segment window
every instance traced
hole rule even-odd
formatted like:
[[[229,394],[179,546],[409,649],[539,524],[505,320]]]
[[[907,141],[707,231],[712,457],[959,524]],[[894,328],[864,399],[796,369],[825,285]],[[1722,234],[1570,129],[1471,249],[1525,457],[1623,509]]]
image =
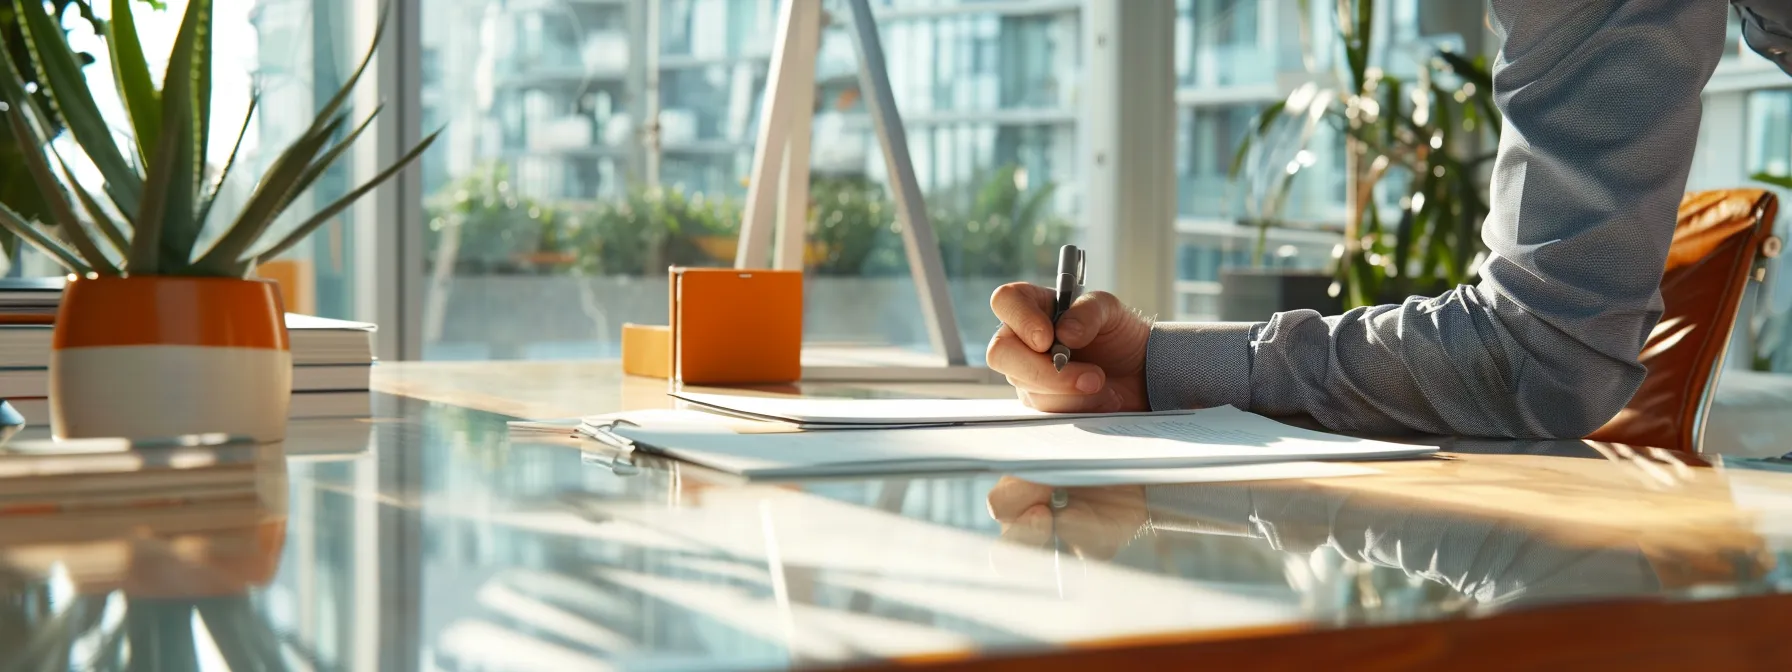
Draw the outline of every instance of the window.
[[[772,0],[667,0],[648,13],[647,0],[604,2],[449,0],[423,3],[423,115],[448,131],[426,158],[424,357],[434,359],[615,357],[622,323],[665,323],[665,266],[720,266],[732,263],[780,5]],[[1080,76],[1080,15],[1074,4],[1037,8],[1009,2],[988,11],[967,10],[957,2],[880,2],[879,26],[914,165],[939,237],[967,352],[979,353],[995,325],[985,300],[996,285],[1018,279],[1045,279],[1057,245],[1072,236],[1078,201],[1076,85]],[[815,349],[845,344],[909,352],[926,351],[928,340],[885,182],[887,170],[859,89],[857,58],[844,5],[831,5],[818,59],[805,334]],[[650,58],[640,35],[657,34],[660,50]],[[657,107],[657,135],[643,132],[652,107]]]
[[[1748,142],[1746,147],[1747,175],[1764,172],[1776,175],[1792,175],[1792,89],[1769,89],[1749,92],[1747,96]]]
[[[1341,44],[1335,35],[1337,3],[1310,3],[1308,21],[1302,23],[1295,4],[1263,0],[1178,0],[1176,60],[1179,85],[1177,155],[1179,218],[1178,283],[1180,319],[1211,319],[1217,311],[1221,272],[1229,267],[1259,264],[1275,267],[1314,270],[1327,269],[1344,219],[1346,176],[1342,134],[1328,123],[1321,125],[1303,147],[1289,146],[1262,164],[1276,168],[1298,160],[1303,166],[1278,217],[1299,226],[1264,232],[1262,258],[1257,257],[1259,231],[1246,221],[1252,218],[1251,198],[1260,198],[1247,175],[1236,183],[1227,176],[1234,156],[1260,110],[1287,97],[1304,80],[1332,86],[1324,76],[1342,64]],[[1379,3],[1375,29],[1384,37],[1372,58],[1392,75],[1410,77],[1437,48],[1465,49],[1465,36],[1482,30],[1483,9],[1442,3],[1395,0]],[[1397,207],[1404,177],[1392,173],[1376,196],[1388,207]]]

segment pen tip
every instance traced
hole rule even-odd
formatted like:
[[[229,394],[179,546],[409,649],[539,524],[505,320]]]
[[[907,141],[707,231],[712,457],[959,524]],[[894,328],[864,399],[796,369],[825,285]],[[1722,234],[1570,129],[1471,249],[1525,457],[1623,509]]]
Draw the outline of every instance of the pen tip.
[[[1053,353],[1053,364],[1056,371],[1061,372],[1069,362],[1068,356],[1062,353]]]

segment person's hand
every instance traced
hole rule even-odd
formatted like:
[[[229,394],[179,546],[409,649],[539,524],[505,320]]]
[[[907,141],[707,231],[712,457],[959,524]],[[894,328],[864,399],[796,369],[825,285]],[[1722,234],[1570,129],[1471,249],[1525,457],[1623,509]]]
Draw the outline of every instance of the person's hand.
[[[1149,520],[1143,485],[1067,488],[1069,497],[1065,507],[1055,512],[1058,537],[1070,551],[1080,557],[1101,560],[1110,559],[1136,537]],[[1009,476],[1001,478],[988,494],[988,508],[991,516],[1002,525],[1002,539],[1019,544],[1044,547],[1052,543],[1053,511],[1050,507],[1052,487]]]
[[[1017,390],[1020,400],[1028,406],[1050,412],[1112,412],[1149,410],[1144,378],[1145,349],[1150,333],[1150,323],[1107,292],[1093,292],[1080,297],[1060,319],[1054,329],[1051,319],[1055,291],[1045,287],[1020,282],[998,287],[991,299],[991,308],[1002,324],[986,350],[988,367],[1004,375]],[[1056,339],[1072,350],[1072,361],[1060,372],[1055,370],[1049,352],[1056,334]]]

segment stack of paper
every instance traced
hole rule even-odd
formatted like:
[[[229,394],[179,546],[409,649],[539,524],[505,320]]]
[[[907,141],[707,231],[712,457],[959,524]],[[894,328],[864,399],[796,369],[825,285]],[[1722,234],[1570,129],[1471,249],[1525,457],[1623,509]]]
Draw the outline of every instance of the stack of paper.
[[[676,396],[716,412],[666,411],[586,417],[580,432],[604,440],[750,478],[786,478],[907,473],[1182,468],[1324,460],[1372,460],[1416,457],[1435,452],[1435,448],[1356,439],[1300,429],[1228,407],[1194,411],[1091,415],[1053,415],[1027,409],[1012,401],[922,400],[836,400],[761,398],[682,394]]]

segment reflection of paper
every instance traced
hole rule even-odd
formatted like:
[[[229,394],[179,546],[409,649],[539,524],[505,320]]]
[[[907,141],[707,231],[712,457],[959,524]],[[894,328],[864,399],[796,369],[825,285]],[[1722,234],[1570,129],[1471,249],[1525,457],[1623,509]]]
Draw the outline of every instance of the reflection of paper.
[[[772,434],[741,433],[722,425],[687,424],[675,427],[648,423],[616,426],[610,431],[644,449],[736,474],[770,477],[973,471],[1166,468],[1312,460],[1356,460],[1410,457],[1431,453],[1434,448],[1348,438],[1300,429],[1228,407],[1171,416],[1090,418],[1071,421],[938,428],[819,431]]]
[[[1111,469],[1030,471],[1012,474],[1018,478],[1043,485],[1062,487],[1091,487],[1115,485],[1148,485],[1235,482],[1356,476],[1383,473],[1377,469],[1355,463],[1305,461],[1226,466],[1155,469]]]
[[[1121,414],[1051,414],[1027,407],[1015,399],[874,399],[762,397],[679,392],[672,396],[711,411],[760,420],[797,424],[809,429],[883,427],[910,427],[932,425],[954,425],[1129,416],[1159,416],[1183,414],[1189,411],[1145,412]]]

